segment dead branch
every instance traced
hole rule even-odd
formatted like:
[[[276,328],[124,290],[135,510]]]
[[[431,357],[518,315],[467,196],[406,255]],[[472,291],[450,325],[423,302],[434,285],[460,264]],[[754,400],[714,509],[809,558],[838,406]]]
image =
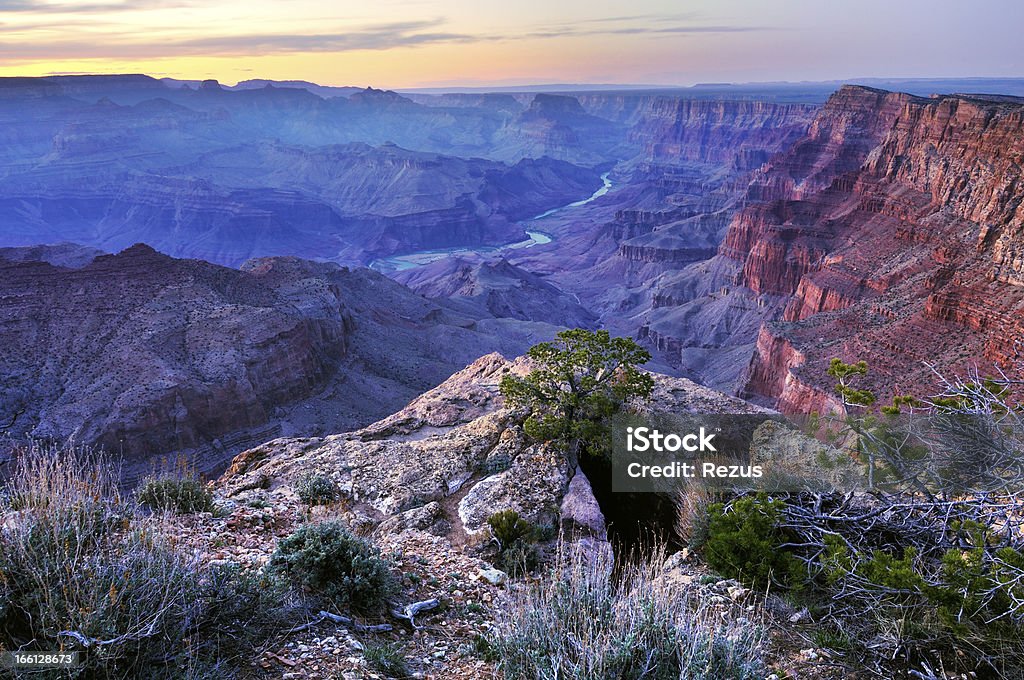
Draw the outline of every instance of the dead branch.
[[[414,629],[418,628],[414,620],[415,616],[424,611],[428,611],[436,608],[440,605],[440,601],[436,598],[412,603],[401,609],[393,609],[391,613],[393,617],[406,621]]]
[[[57,633],[57,637],[69,637],[75,640],[85,648],[100,647],[115,645],[131,639],[137,639],[144,636],[133,636],[125,634],[108,640],[103,640],[96,638],[92,638],[76,631],[61,631]]]
[[[25,414],[27,410],[27,407],[22,407],[21,409],[14,412],[10,420],[6,425],[0,426],[0,435],[6,435],[12,430],[19,417]]]
[[[322,610],[318,614],[316,618],[306,623],[288,630],[286,634],[289,634],[312,628],[326,620],[342,625],[356,632],[368,632],[373,633],[388,632],[394,629],[390,624],[383,624],[367,625],[358,623],[351,618]]]

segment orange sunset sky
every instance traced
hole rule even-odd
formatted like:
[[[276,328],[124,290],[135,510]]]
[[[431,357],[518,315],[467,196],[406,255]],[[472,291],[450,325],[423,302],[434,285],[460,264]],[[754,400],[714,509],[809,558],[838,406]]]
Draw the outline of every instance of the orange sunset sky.
[[[681,85],[712,81],[817,80],[865,77],[1024,76],[1024,62],[1018,31],[1024,23],[1024,3],[1007,0],[980,0],[976,3],[912,0],[851,2],[732,0],[709,2],[646,0],[619,2],[563,0],[467,1],[461,0],[376,0],[369,2],[234,0],[207,2],[200,0],[52,0],[0,0],[0,75],[137,72],[183,78],[216,78],[230,84],[247,78],[304,79],[335,85],[371,85],[388,88],[541,83],[619,83]]]

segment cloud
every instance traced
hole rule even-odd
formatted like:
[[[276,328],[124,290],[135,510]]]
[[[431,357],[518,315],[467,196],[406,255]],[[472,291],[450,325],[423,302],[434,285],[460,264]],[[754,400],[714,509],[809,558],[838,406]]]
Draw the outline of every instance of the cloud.
[[[466,43],[481,40],[478,36],[439,30],[445,22],[442,18],[429,20],[386,23],[324,33],[277,33],[224,35],[176,38],[172,35],[145,42],[120,39],[120,35],[112,34],[102,41],[92,40],[85,42],[75,39],[46,42],[0,43],[0,59],[7,61],[23,61],[41,59],[149,59],[195,55],[210,56],[228,56],[279,53],[312,52],[340,52],[360,50],[383,50],[439,43]]]
[[[679,26],[659,28],[655,27],[627,27],[616,29],[609,29],[603,32],[607,34],[689,34],[712,33],[737,33],[774,30],[768,27],[745,26],[711,25],[713,26]]]
[[[437,43],[472,42],[481,39],[472,35],[434,30],[445,24],[443,19],[400,22],[363,27],[356,30],[318,34],[249,34],[233,36],[214,36],[191,39],[170,43],[177,51],[184,50],[207,54],[217,54],[247,52],[338,52],[358,50],[381,50]]]
[[[619,16],[599,17],[584,19],[573,23],[578,24],[596,24],[619,23],[626,23],[640,21],[691,21],[699,18],[700,15],[696,12],[685,12],[687,13],[665,14],[650,14]]]
[[[579,20],[569,24],[559,24],[551,26],[540,26],[520,37],[545,38],[576,37],[602,35],[675,35],[717,33],[740,33],[770,30],[775,30],[769,27],[725,24],[700,24],[701,15],[695,12],[670,14],[650,14],[592,18]]]
[[[721,33],[740,33],[775,30],[770,27],[748,26],[711,25],[709,26],[671,26],[667,27],[647,26],[640,26],[599,29],[582,29],[578,27],[570,26],[559,28],[544,29],[528,33],[521,37],[538,38],[548,38],[579,37],[601,35],[675,35]]]
[[[19,39],[0,41],[0,61],[5,63],[85,59],[144,60],[191,56],[244,56],[293,53],[333,53],[363,50],[379,51],[439,44],[464,44],[488,41],[511,41],[604,35],[677,35],[711,33],[736,33],[771,29],[734,25],[697,25],[682,23],[693,19],[691,15],[638,15],[585,19],[573,24],[526,28],[522,33],[467,33],[449,30],[446,18],[399,21],[341,28],[320,32],[260,32],[229,34],[196,33],[195,28],[166,26],[157,33],[129,31],[126,24],[90,20],[90,32],[67,30],[54,34],[55,29],[69,29],[76,19],[71,18],[10,28],[20,34]],[[0,13],[17,7],[44,6],[34,0],[0,0]],[[135,0],[134,8],[163,6],[189,0]],[[95,3],[90,5],[45,4],[49,7],[101,8],[109,5]],[[0,22],[0,33],[8,32],[8,28]],[[33,31],[39,31],[40,38],[33,36]]]
[[[0,13],[63,14],[92,14],[108,12],[121,12],[135,10],[186,6],[188,2],[173,0],[134,0],[127,2],[64,3],[60,2],[40,2],[36,0],[0,0]]]

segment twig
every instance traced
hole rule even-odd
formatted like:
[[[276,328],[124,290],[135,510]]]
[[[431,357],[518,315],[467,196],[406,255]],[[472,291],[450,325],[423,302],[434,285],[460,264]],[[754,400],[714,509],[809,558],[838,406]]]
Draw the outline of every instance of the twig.
[[[415,616],[424,611],[428,611],[436,608],[440,605],[440,601],[436,598],[412,603],[400,610],[396,608],[392,610],[391,614],[396,618],[408,621],[410,626],[414,629],[418,628],[414,620]]]
[[[308,629],[317,625],[326,620],[345,626],[357,632],[388,632],[394,629],[390,624],[384,624],[366,625],[355,622],[352,618],[336,614],[321,610],[316,618],[307,623],[288,630],[287,635],[296,632]]]

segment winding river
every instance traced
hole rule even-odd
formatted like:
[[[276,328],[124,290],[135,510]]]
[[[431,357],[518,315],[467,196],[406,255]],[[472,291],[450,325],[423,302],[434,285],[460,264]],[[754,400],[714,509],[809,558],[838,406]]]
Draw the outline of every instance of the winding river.
[[[373,260],[368,266],[385,274],[419,267],[452,255],[469,254],[491,254],[506,250],[523,249],[548,243],[553,240],[553,236],[542,231],[526,228],[525,233],[529,237],[525,240],[499,246],[459,247],[443,249],[427,250]],[[547,211],[521,222],[524,227],[568,209],[579,207],[587,204],[608,193],[612,186],[610,171],[601,175],[602,185],[591,196]]]

